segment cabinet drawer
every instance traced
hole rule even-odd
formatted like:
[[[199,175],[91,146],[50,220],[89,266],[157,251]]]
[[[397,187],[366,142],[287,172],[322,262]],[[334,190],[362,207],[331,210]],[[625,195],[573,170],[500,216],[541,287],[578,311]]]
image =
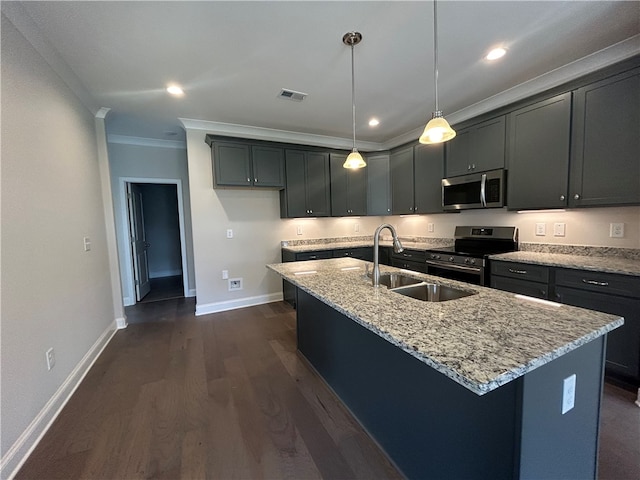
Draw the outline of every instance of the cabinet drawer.
[[[305,261],[312,260],[325,259],[332,258],[332,251],[328,250],[322,250],[324,251],[319,251],[299,253],[296,254],[296,261]]]
[[[566,269],[557,269],[555,285],[564,286],[602,293],[621,295],[636,298],[640,298],[640,278],[629,276],[580,270]]]
[[[426,263],[417,261],[405,260],[398,258],[391,258],[391,265],[395,267],[404,269],[423,273],[427,273]]]
[[[392,259],[403,260],[401,261],[420,262],[426,262],[426,253],[425,251],[405,249],[402,253],[397,253],[391,250],[391,255]]]
[[[491,261],[491,276],[495,275],[513,278],[518,278],[524,280],[533,281],[547,284],[549,280],[549,268],[544,266],[510,262],[498,261]]]
[[[371,247],[362,247],[364,248],[342,249],[337,249],[333,251],[333,257],[336,258],[347,257],[359,259],[363,260],[372,261],[373,251]]]
[[[495,276],[492,275],[491,280],[491,287],[496,289],[537,298],[544,299],[548,299],[548,285],[543,283],[534,282],[515,278]]]

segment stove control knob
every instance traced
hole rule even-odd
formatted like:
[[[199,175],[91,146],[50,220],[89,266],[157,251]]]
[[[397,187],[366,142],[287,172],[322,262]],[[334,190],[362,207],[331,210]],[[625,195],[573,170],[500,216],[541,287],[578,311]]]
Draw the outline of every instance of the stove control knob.
[[[434,259],[440,259],[440,255],[435,254],[431,254],[431,258]]]
[[[470,262],[472,265],[475,265],[476,261],[476,259],[471,259]]]
[[[464,262],[465,264],[469,264],[470,260],[469,258],[465,258]]]
[[[452,262],[454,261],[454,257],[452,255],[450,258],[449,256],[449,261]]]

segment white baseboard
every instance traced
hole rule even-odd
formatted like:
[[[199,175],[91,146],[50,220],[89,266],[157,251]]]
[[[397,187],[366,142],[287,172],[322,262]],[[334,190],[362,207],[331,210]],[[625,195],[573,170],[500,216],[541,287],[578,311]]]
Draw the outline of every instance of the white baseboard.
[[[127,328],[128,325],[126,317],[119,317],[121,318],[116,318],[116,328],[118,329],[122,329]]]
[[[206,304],[196,305],[196,316],[220,312],[269,303],[283,300],[283,296],[282,292],[243,298],[240,299]]]
[[[131,306],[136,304],[136,302],[135,298],[130,297],[126,296],[128,297],[123,297],[123,306]]]
[[[104,349],[118,329],[118,322],[125,319],[115,319],[100,336],[37,415],[0,460],[0,478],[10,480],[14,477],[57,417]]]
[[[189,289],[187,295],[185,296],[190,297],[195,297],[196,295],[196,289]]]
[[[171,276],[175,276],[182,275],[182,269],[173,269],[171,270],[166,270],[151,272],[149,272],[149,277],[150,279],[161,278]]]

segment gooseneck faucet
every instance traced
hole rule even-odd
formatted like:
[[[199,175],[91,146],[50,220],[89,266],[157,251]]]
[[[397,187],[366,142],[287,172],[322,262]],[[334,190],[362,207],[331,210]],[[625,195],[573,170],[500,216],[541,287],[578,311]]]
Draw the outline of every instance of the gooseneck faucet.
[[[379,237],[382,229],[387,228],[390,230],[393,238],[393,246],[394,252],[399,253],[403,251],[402,245],[397,235],[395,228],[390,224],[381,224],[376,230],[374,236],[374,249],[373,256],[374,264],[372,278],[372,283],[373,287],[379,287],[380,276],[379,261]]]

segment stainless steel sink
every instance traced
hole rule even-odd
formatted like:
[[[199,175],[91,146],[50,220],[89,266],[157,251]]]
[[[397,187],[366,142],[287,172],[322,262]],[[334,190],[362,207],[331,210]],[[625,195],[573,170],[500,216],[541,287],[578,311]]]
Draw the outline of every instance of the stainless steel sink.
[[[421,280],[410,277],[402,274],[396,273],[388,273],[380,275],[380,285],[384,285],[389,289],[393,289],[406,286],[417,284],[422,282]]]
[[[439,284],[419,283],[420,284],[403,287],[393,289],[394,292],[420,300],[431,302],[441,302],[461,298],[475,294],[476,292],[463,290]]]

